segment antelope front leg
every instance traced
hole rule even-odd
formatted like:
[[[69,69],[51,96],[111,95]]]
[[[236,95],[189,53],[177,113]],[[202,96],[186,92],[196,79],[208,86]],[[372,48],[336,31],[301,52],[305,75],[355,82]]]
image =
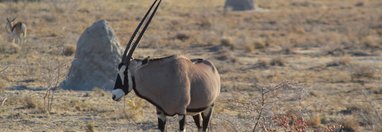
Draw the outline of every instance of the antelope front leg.
[[[158,128],[159,132],[164,132],[165,131],[166,117],[164,113],[165,112],[163,112],[158,109],[157,108],[158,123]]]
[[[186,122],[186,115],[178,115],[179,121],[179,128],[180,132],[186,132],[185,126]]]

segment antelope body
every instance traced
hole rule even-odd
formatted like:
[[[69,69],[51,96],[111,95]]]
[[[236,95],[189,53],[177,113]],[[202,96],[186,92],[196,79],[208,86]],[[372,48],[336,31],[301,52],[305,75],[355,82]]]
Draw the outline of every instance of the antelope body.
[[[214,65],[209,61],[200,59],[193,62],[189,59],[180,55],[171,56],[154,60],[147,60],[147,63],[143,64],[143,61],[137,60],[132,60],[132,63],[128,66],[136,86],[134,90],[139,96],[148,100],[156,106],[167,115],[172,115],[179,114],[183,115],[187,114],[187,110],[196,110],[200,109],[203,110],[212,105],[219,94],[220,90],[220,77]]]
[[[6,28],[7,32],[9,35],[10,40],[13,42],[20,43],[24,43],[26,39],[27,32],[27,28],[25,23],[19,22],[15,23],[15,18],[11,20],[8,17],[7,19]]]
[[[128,44],[122,57],[122,61],[118,66],[118,70],[119,70],[114,88],[112,92],[113,95],[112,100],[119,101],[124,96],[133,90],[140,97],[148,101],[152,104],[156,106],[158,118],[158,129],[165,132],[166,116],[172,116],[177,115],[180,117],[179,126],[179,131],[185,131],[185,123],[186,115],[192,115],[196,125],[199,131],[206,131],[213,111],[214,103],[220,92],[220,76],[214,64],[207,60],[201,59],[190,59],[181,55],[176,55],[155,59],[133,59],[132,55],[139,42],[155,13],[161,1],[157,4],[152,14],[133,45],[131,45],[135,36],[151,10],[158,0],[155,0],[133,34]]]

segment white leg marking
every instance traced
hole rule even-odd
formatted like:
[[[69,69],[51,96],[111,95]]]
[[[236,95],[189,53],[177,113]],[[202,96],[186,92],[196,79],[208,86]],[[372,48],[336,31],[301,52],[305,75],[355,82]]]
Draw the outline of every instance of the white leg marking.
[[[178,119],[180,120],[184,118],[186,116],[184,115],[178,115]]]
[[[125,94],[123,90],[121,89],[116,89],[112,91],[113,96],[115,96],[115,100],[114,98],[115,101],[119,101]]]
[[[166,116],[162,113],[156,115],[158,116],[160,120],[165,121],[166,121]]]

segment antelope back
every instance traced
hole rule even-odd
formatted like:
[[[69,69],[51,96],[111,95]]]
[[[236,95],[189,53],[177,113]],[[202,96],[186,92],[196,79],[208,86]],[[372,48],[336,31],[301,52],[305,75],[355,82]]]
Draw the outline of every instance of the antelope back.
[[[14,26],[13,24],[12,31],[13,32],[18,36],[23,37],[25,37],[27,31],[26,24],[22,23],[23,22],[20,22],[16,23]]]

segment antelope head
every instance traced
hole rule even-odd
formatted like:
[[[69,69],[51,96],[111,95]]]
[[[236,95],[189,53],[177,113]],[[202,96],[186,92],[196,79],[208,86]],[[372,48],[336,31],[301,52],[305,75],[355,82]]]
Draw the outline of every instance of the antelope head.
[[[158,1],[160,2],[156,2],[159,0],[155,0],[153,4],[152,4],[147,12],[135,30],[128,43],[122,57],[122,61],[118,66],[118,76],[117,74],[115,85],[113,90],[112,91],[112,99],[116,101],[120,101],[121,98],[126,95],[133,89],[135,84],[134,84],[131,71],[129,70],[129,66],[132,61],[133,60],[132,55],[135,49],[138,45],[142,37],[151,21],[155,14],[161,2],[161,0]],[[144,26],[142,30],[141,27],[145,21],[147,17],[148,15],[149,17]],[[140,29],[140,33],[136,39],[135,37]],[[152,8],[153,9],[154,5],[156,5],[154,10],[151,12]],[[136,40],[133,42],[134,38]]]
[[[8,33],[12,32],[12,30],[13,24],[16,18],[10,19],[7,17],[6,20],[7,21],[6,24],[6,29]]]

